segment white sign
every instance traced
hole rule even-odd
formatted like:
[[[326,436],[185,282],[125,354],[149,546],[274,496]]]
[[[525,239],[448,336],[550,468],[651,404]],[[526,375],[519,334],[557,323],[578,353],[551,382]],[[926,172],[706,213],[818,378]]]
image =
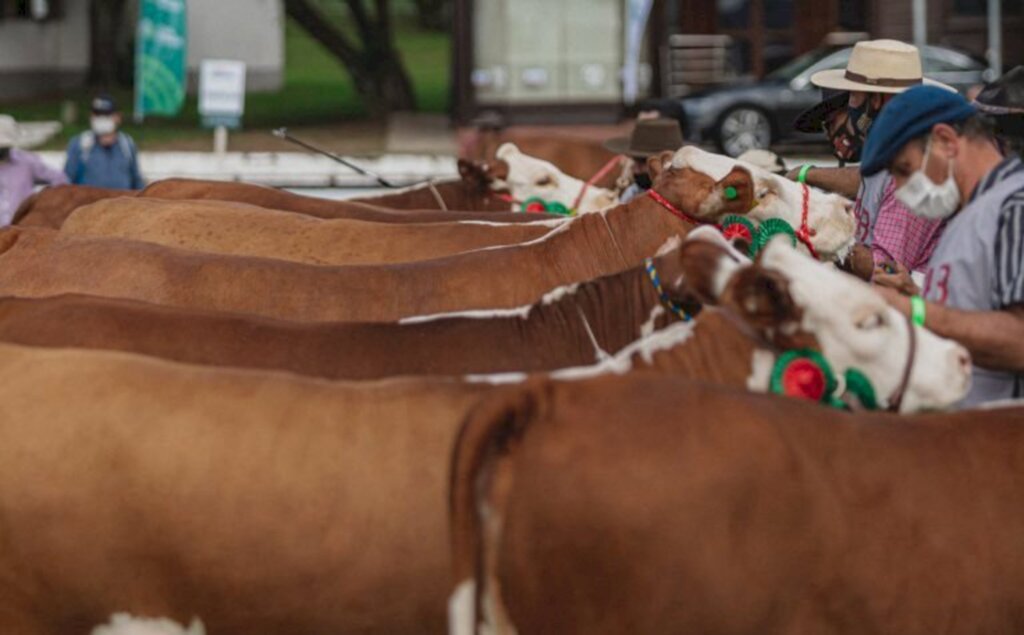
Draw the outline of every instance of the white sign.
[[[246,77],[246,64],[240,61],[224,60],[202,60],[200,68],[199,97],[199,113],[205,117],[218,117],[241,118],[244,112]]]

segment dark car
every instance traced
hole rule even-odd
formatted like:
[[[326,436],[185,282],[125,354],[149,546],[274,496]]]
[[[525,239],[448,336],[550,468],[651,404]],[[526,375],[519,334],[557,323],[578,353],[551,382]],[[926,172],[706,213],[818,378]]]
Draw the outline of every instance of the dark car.
[[[845,67],[853,47],[838,50],[831,48],[816,49],[793,60],[761,80],[741,80],[735,83],[689,94],[683,98],[656,100],[645,103],[643,109],[656,109],[679,119],[688,140],[699,143],[714,143],[722,153],[735,157],[750,149],[767,148],[782,140],[811,140],[819,137],[798,133],[792,128],[798,113],[821,101],[821,92],[810,83],[810,77],[818,71]],[[944,47],[929,46],[924,48],[923,62],[926,76],[950,85],[963,92],[972,86],[990,81],[991,74],[984,63],[964,53]]]

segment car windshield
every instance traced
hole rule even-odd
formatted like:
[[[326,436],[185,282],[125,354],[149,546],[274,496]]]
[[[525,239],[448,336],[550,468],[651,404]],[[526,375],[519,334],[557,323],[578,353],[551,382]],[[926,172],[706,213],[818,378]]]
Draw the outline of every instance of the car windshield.
[[[796,58],[769,74],[766,78],[770,79],[790,81],[818,62],[831,53],[834,49],[823,48],[815,49]]]

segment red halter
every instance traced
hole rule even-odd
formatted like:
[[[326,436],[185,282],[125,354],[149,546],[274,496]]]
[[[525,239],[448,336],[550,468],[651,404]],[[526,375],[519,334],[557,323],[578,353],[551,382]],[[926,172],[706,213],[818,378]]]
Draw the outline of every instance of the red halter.
[[[796,238],[806,247],[813,258],[820,260],[818,254],[811,241],[815,233],[809,226],[809,208],[810,190],[806,184],[801,184],[803,189],[803,195],[802,214],[800,227],[795,232]],[[696,217],[676,208],[672,203],[654,189],[650,189],[647,194],[661,206],[674,215],[693,224],[713,225],[720,228],[717,223]]]
[[[801,183],[803,190],[803,199],[801,224],[799,228],[795,233],[798,240],[803,243],[815,260],[820,260],[816,251],[810,239],[817,233],[809,228],[809,204],[810,192],[809,188],[805,183]]]
[[[648,192],[648,196],[672,214],[684,220],[697,225],[710,225],[717,226],[717,223],[699,218],[689,214],[677,208],[662,195],[652,188]]]

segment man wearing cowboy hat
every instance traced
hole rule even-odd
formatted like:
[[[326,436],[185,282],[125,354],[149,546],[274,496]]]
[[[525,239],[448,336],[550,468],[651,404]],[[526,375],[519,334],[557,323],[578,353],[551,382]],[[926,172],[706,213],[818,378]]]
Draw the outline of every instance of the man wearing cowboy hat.
[[[631,136],[611,139],[604,143],[604,147],[614,153],[626,156],[634,160],[633,184],[624,190],[620,196],[620,202],[625,203],[648,190],[652,187],[650,165],[651,161],[657,160],[658,156],[667,151],[675,152],[681,148],[684,144],[680,127],[677,121],[665,118],[640,118],[636,123]]]
[[[801,117],[808,126],[818,116],[834,124],[829,133],[835,155],[842,162],[857,162],[873,124],[889,101],[908,88],[923,84],[947,87],[923,76],[920,55],[916,47],[894,40],[876,40],[856,43],[846,68],[821,71],[811,76],[812,83],[830,92],[824,102]],[[857,241],[870,249],[876,273],[897,269],[922,270],[940,238],[943,222],[916,217],[895,198],[892,178],[884,172],[862,180],[856,169],[801,169],[795,171],[809,184],[854,197],[858,226]],[[834,114],[843,94],[847,95],[845,115]]]
[[[23,201],[31,195],[36,184],[60,185],[67,182],[63,173],[46,165],[38,156],[17,148],[21,135],[16,121],[10,116],[0,115],[0,226],[10,225],[14,215]]]
[[[865,147],[861,170],[866,178],[888,169],[897,185],[897,196],[918,215],[934,219],[951,219],[928,265],[922,292],[907,277],[889,276],[878,281],[880,289],[894,307],[912,316],[915,322],[964,345],[970,352],[976,365],[972,388],[963,406],[1024,396],[1024,165],[1016,155],[1004,159],[997,145],[990,122],[960,95],[924,85],[910,90],[893,100],[877,121]]]
[[[985,86],[979,93],[973,103],[979,111],[991,117],[995,122],[996,133],[1005,154],[1014,153],[1020,156],[1024,150],[1024,66],[1017,66],[996,81]]]

